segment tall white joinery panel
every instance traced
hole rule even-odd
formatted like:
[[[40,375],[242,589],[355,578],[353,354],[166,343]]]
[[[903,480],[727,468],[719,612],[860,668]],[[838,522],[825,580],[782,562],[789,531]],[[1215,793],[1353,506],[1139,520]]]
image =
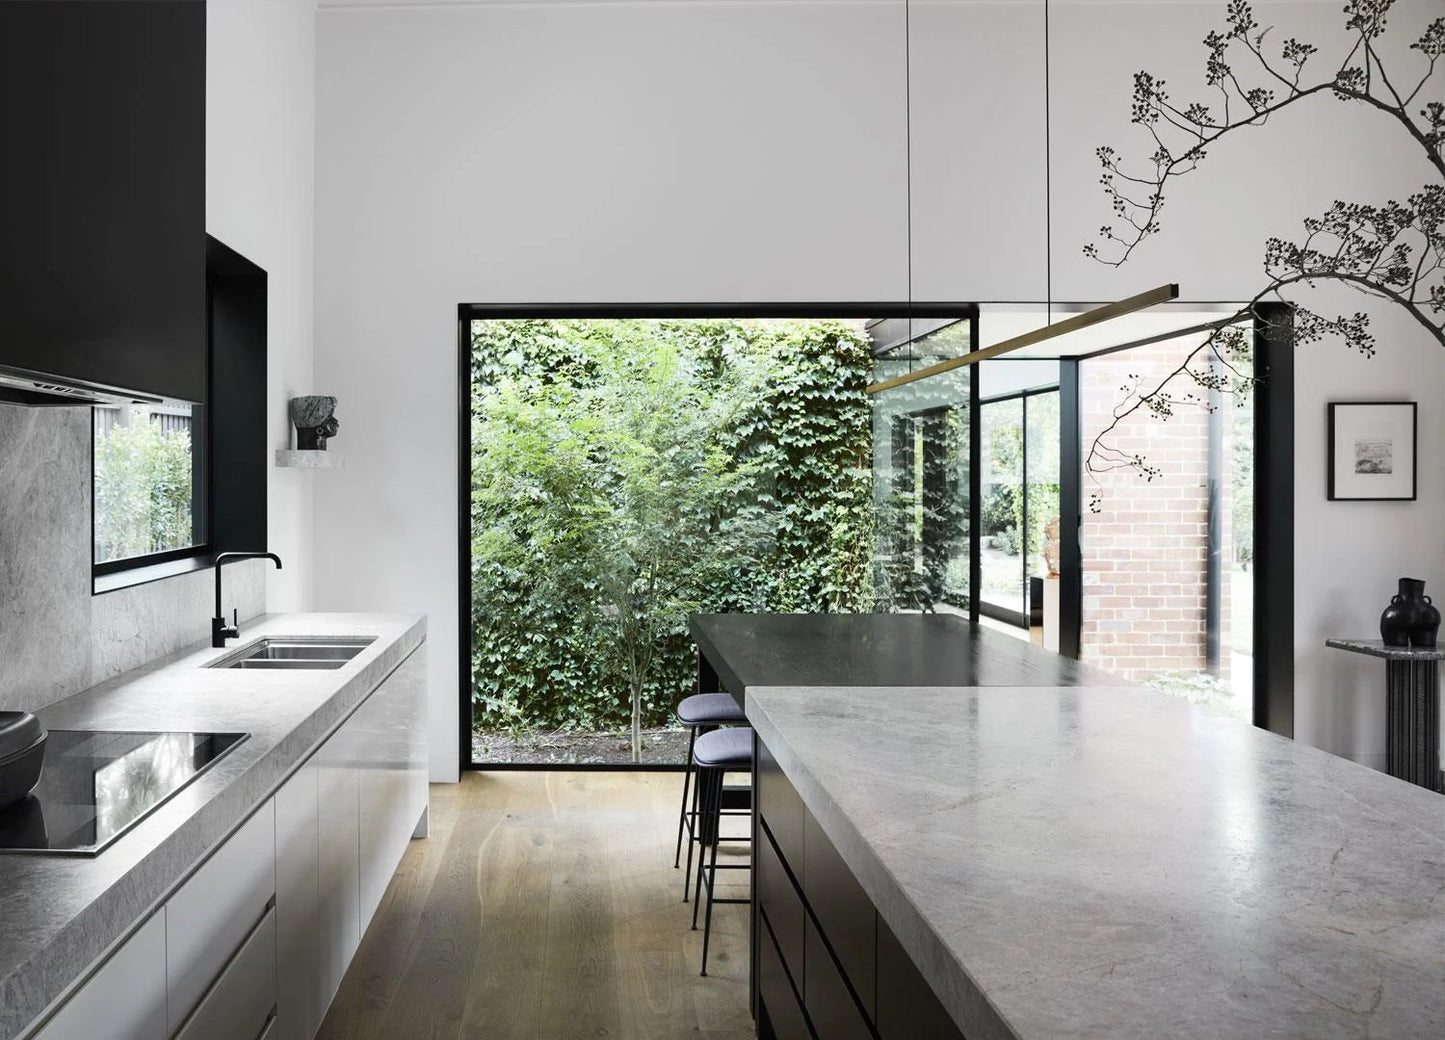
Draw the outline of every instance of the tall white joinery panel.
[[[1047,298],[1046,256],[1045,9],[1042,0],[911,0],[909,7],[909,74],[912,282],[915,300],[1028,301]]]

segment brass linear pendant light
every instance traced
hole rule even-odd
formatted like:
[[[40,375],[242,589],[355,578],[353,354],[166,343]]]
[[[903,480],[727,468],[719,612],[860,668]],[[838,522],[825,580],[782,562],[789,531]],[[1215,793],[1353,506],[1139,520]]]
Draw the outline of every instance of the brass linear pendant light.
[[[1012,337],[997,344],[908,373],[869,385],[865,390],[871,394],[887,390],[1056,338],[1167,302],[1178,299],[1179,285],[1171,283],[1073,316],[1052,324]]]

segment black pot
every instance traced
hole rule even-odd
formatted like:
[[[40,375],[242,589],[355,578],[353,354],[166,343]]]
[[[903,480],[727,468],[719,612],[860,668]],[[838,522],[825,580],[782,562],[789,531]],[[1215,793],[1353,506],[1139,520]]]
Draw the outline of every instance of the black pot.
[[[33,715],[23,712],[0,712],[0,810],[25,798],[35,786],[40,777],[48,734]]]

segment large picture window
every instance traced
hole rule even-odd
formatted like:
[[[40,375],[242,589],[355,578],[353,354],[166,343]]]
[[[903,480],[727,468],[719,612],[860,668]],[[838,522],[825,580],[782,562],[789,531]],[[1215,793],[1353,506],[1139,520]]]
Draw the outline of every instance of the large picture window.
[[[855,612],[921,609],[947,592],[967,599],[967,413],[907,399],[897,434],[900,461],[887,493],[876,494],[871,448],[882,419],[865,389],[876,369],[968,349],[971,321],[956,308],[925,323],[911,321],[906,309],[783,308],[742,306],[736,311],[659,307],[640,313],[462,308],[461,374],[467,423],[463,431],[462,754],[473,766],[676,766],[687,756],[688,734],[672,715],[677,702],[697,688],[698,664],[686,623],[692,614],[719,612]]]

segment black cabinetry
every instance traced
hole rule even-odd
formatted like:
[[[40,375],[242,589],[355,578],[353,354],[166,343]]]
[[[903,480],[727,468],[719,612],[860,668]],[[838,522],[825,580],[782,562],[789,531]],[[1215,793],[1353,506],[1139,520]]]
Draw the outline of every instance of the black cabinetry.
[[[760,1038],[771,1040],[962,1040],[962,1035],[765,746],[755,738],[755,781],[757,791],[754,842],[755,867],[753,925],[756,948],[754,997]]]
[[[205,0],[6,0],[0,4],[0,116],[6,157],[0,164],[0,365],[193,401],[204,401],[206,385],[205,194]]]

